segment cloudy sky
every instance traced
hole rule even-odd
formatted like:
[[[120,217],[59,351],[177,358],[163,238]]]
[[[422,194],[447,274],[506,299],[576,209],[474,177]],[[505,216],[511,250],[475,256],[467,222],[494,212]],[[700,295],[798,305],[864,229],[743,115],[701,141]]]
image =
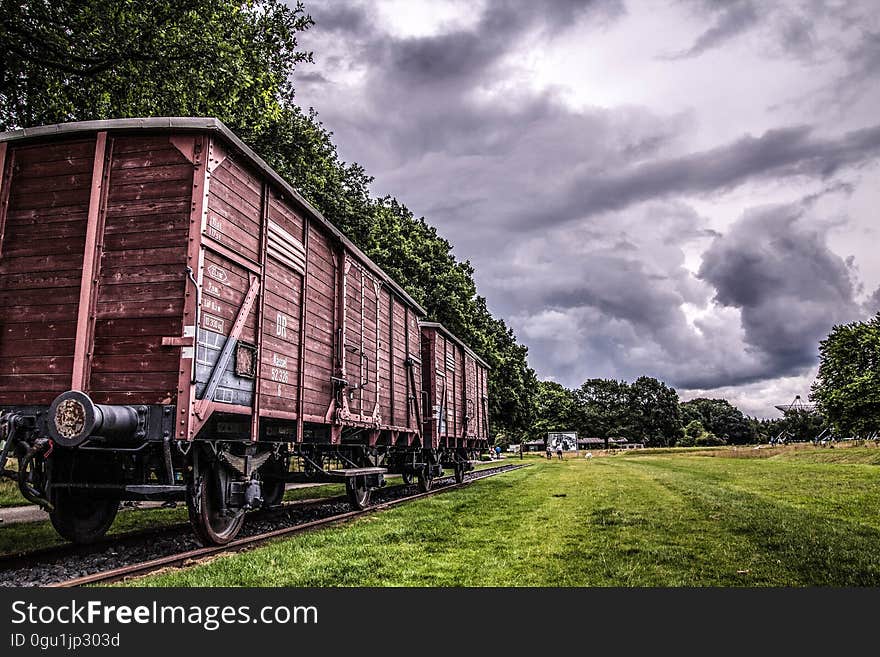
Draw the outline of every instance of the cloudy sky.
[[[300,67],[295,81],[300,105],[314,107],[334,136],[343,160],[360,162],[375,179],[373,193],[394,195],[454,243],[456,256],[473,262],[480,291],[530,349],[530,362],[540,377],[575,386],[592,377],[628,379],[647,373],[675,386],[682,397],[723,396],[751,415],[774,416],[773,405],[807,393],[816,371],[818,343],[834,324],[861,319],[880,310],[880,258],[877,254],[880,196],[880,13],[876,2],[653,0],[468,1],[342,0],[307,4],[316,24],[300,41],[315,54],[315,64]]]

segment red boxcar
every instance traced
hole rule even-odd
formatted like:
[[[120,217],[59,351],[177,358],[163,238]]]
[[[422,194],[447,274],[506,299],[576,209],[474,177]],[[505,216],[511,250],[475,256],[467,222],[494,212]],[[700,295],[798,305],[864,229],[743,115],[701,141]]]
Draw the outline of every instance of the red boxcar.
[[[489,435],[488,412],[488,374],[489,366],[466,345],[439,323],[421,322],[423,385],[429,399],[430,415],[426,410],[425,442],[437,450],[456,453],[463,457],[487,447]]]
[[[356,506],[364,506],[388,470],[419,478],[424,487],[441,472],[442,447],[422,441],[421,307],[221,122],[202,118],[154,118],[64,124],[0,134],[0,303],[0,411],[6,437],[0,467],[9,455],[19,458],[19,486],[26,497],[49,508],[58,532],[75,541],[90,541],[108,529],[120,499],[187,499],[194,528],[204,542],[225,543],[237,534],[246,510],[280,501],[286,481],[342,477]]]

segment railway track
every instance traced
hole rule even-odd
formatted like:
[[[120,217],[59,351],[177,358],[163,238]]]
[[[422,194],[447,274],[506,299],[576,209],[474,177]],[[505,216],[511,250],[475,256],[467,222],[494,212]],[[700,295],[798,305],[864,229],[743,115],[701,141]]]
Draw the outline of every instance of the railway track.
[[[407,502],[465,486],[474,481],[528,466],[520,464],[510,464],[468,473],[463,484],[455,484],[452,475],[436,479],[431,490],[425,493],[413,493],[414,485],[392,486],[374,491],[375,503],[365,510],[352,511],[344,496],[301,502],[291,502],[277,509],[251,514],[243,531],[245,535],[223,546],[200,547],[187,525],[175,525],[109,538],[99,544],[84,546],[67,545],[14,555],[0,560],[0,586],[28,586],[73,587],[91,584],[116,582],[166,568],[179,567],[207,557],[246,550],[279,537],[293,535],[344,522]]]
[[[90,544],[78,545],[67,543],[30,550],[11,552],[0,555],[0,587],[6,583],[3,573],[21,568],[25,568],[41,562],[47,564],[72,557],[94,555],[110,550],[117,550],[149,540],[160,540],[191,531],[190,522],[184,521],[114,534],[109,534]],[[320,498],[285,502],[269,509],[251,512],[248,516],[249,520],[270,517],[295,510],[303,510],[330,504],[347,502],[345,494]]]

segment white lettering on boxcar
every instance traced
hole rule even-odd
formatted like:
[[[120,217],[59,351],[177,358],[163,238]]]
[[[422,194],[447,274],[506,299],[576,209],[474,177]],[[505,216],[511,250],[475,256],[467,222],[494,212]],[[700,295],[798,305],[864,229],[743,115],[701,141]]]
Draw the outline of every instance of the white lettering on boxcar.
[[[203,304],[206,309],[219,314],[222,310],[218,303],[214,300],[210,298],[206,298],[204,304]]]
[[[282,368],[272,367],[270,374],[271,379],[273,382],[284,383],[284,384],[288,383],[288,372]]]
[[[207,272],[210,277],[222,283],[226,283],[228,280],[228,276],[225,270],[221,268],[215,264],[210,264],[207,269]]]
[[[218,240],[222,240],[223,224],[223,220],[213,214],[210,218],[208,228],[208,235],[214,239]]]
[[[276,322],[276,336],[286,339],[286,330],[288,318],[281,313],[277,313]]]
[[[287,359],[279,356],[273,353],[273,363],[276,367],[287,368]]]
[[[225,323],[223,319],[215,317],[207,313],[203,313],[203,321],[205,328],[224,334]]]
[[[205,281],[205,289],[207,293],[213,294],[217,296],[221,296],[222,291],[220,287],[209,281]]]

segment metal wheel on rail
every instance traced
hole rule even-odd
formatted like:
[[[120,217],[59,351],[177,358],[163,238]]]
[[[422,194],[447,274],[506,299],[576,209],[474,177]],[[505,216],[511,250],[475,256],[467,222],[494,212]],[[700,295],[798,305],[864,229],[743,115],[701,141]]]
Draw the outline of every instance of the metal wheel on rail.
[[[237,536],[244,522],[245,513],[242,509],[222,511],[221,495],[226,485],[224,473],[216,466],[204,469],[198,477],[188,483],[187,502],[190,522],[197,537],[203,545],[222,545],[230,542]]]
[[[264,476],[261,485],[263,501],[262,507],[266,508],[279,505],[283,500],[286,489],[286,482],[284,479],[289,469],[289,459],[284,458],[272,461],[264,467],[263,472]]]
[[[418,483],[418,489],[422,492],[427,492],[431,490],[433,482],[433,477],[429,474],[429,469],[427,466],[420,469],[417,475]]]
[[[367,483],[367,478],[363,476],[346,477],[346,492],[350,503],[356,510],[362,510],[368,507],[370,503],[371,490]]]
[[[411,485],[414,479],[412,471],[406,471],[406,470],[401,473],[402,480],[405,485]]]
[[[114,521],[119,507],[119,498],[114,496],[108,497],[96,497],[94,493],[83,489],[73,489],[58,488],[53,491],[52,498],[53,509],[49,514],[51,524],[62,537],[76,544],[86,544],[94,542],[104,536]]]
[[[463,483],[465,479],[466,464],[461,462],[456,462],[454,466],[454,479],[457,484]]]

